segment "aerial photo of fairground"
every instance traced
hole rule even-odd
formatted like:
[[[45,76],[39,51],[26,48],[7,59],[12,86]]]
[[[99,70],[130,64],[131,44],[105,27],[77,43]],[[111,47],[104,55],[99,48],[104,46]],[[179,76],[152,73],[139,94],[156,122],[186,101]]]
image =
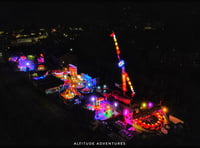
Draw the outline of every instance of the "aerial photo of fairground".
[[[198,94],[200,70],[200,3],[194,2],[153,2],[149,3],[145,2],[116,1],[100,2],[25,2],[4,2],[0,3],[1,7],[0,12],[1,21],[0,26],[0,107],[1,111],[0,128],[0,146],[56,146],[89,146],[153,146],[196,146],[200,145],[198,117],[199,101]]]

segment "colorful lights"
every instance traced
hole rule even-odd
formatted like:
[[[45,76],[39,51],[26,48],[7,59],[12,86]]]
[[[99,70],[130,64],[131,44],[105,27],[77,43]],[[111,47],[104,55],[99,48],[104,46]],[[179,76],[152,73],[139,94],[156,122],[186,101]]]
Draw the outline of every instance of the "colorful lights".
[[[169,112],[167,111],[169,110],[165,107],[162,107],[162,111],[165,113]]]
[[[41,57],[37,59],[39,64],[44,63],[44,58]]]
[[[107,89],[107,85],[104,84],[103,87],[103,89]]]
[[[44,55],[41,53],[39,58],[37,58],[38,64],[43,64],[44,62]]]
[[[121,68],[122,68],[122,88],[124,96],[125,96],[126,90],[127,92],[126,84],[126,80],[127,80],[130,87],[132,94],[132,98],[135,94],[135,93],[129,77],[128,76],[128,75],[125,71],[125,64],[124,60],[120,60],[120,52],[116,37],[115,33],[114,32],[109,36],[113,37],[113,38],[115,45],[116,50],[118,59],[119,60],[118,67]]]
[[[126,77],[127,73],[122,73],[122,86],[123,92],[126,92],[127,91],[126,84]]]
[[[27,55],[27,58],[31,60],[33,60],[35,57],[32,55]]]
[[[135,94],[135,92],[132,85],[129,77],[127,73],[127,77],[126,78],[129,85],[132,93],[132,98]]]
[[[117,115],[119,115],[119,113],[115,111],[113,111],[112,106],[106,101],[105,101],[103,97],[97,98],[99,97],[93,96],[92,95],[89,99],[93,102],[88,104],[87,103],[86,108],[89,110],[95,111],[95,117],[93,117],[97,120],[105,120]]]
[[[114,106],[117,107],[118,105],[117,101],[116,103],[115,101]]]
[[[46,76],[42,76],[38,77],[35,77],[32,79],[37,80],[44,79]]]
[[[146,102],[143,102],[141,105],[142,108],[146,108],[147,106]]]
[[[145,103],[147,102],[142,102],[141,105],[141,109],[147,109],[148,107],[148,109],[153,107],[153,103],[151,102]]]
[[[17,66],[20,72],[21,71],[31,71],[35,70],[35,60],[34,62],[35,56],[30,54],[31,55],[24,56],[26,55],[24,55],[17,57],[18,56],[11,57],[7,60],[18,63],[18,66]],[[44,63],[44,59],[43,54],[40,54],[41,58],[40,56],[37,60],[38,64]],[[38,65],[37,70],[45,70],[44,65],[40,66],[42,65]]]
[[[102,92],[101,87],[102,86],[97,86],[96,91],[100,93]]]
[[[95,96],[91,97],[91,101],[95,102],[93,101],[95,101],[95,97],[93,97]]]
[[[86,94],[92,93],[93,91],[93,89],[91,88],[86,87],[82,89],[81,92],[81,93]]]
[[[45,63],[44,62],[44,58],[43,57],[39,57],[37,60],[39,64]]]
[[[76,94],[77,96],[77,92],[73,89],[66,89],[66,91],[62,92],[61,95],[64,99],[69,100],[74,98],[75,96]]]
[[[118,62],[118,67],[120,68],[125,65],[125,64],[124,60],[120,60],[119,64]]]
[[[73,64],[69,64],[69,71],[70,71],[72,75],[76,77],[77,75],[77,67],[74,65]]]
[[[26,56],[21,56],[18,61],[18,67],[20,71],[28,71],[26,70],[30,71],[33,71],[35,67],[33,62],[27,59],[26,60]]]
[[[113,37],[115,44],[116,50],[118,57],[119,61],[120,59],[119,55],[120,53],[119,46],[118,45],[115,33],[114,32],[109,36]]]
[[[45,56],[41,53],[40,56],[43,57]]]
[[[26,56],[21,56],[20,58],[21,60],[25,60],[26,58]]]
[[[48,74],[48,70],[43,76],[37,77],[37,73],[34,73],[33,75],[34,77],[33,78],[34,80],[38,80],[46,78],[47,75],[48,77],[49,72]]]
[[[9,57],[9,59],[8,60],[13,62],[17,62],[17,61],[19,57],[15,56],[13,57]]]
[[[33,73],[32,75],[33,77],[37,77],[39,75],[37,73]]]
[[[134,119],[134,124],[138,125],[145,129],[154,130],[160,130],[158,129],[162,128],[163,124],[164,121],[163,121],[162,117],[158,111],[157,113],[155,113],[149,116],[143,117],[138,118],[140,119]],[[150,121],[152,117],[157,118],[157,120],[152,123],[153,121],[152,119],[151,123],[145,121]]]
[[[40,71],[45,70],[45,66],[43,65],[38,65],[38,70]]]
[[[149,108],[152,108],[153,107],[153,103],[151,102],[149,102],[148,105]]]
[[[125,116],[127,116],[129,112],[128,109],[124,109],[123,114]]]

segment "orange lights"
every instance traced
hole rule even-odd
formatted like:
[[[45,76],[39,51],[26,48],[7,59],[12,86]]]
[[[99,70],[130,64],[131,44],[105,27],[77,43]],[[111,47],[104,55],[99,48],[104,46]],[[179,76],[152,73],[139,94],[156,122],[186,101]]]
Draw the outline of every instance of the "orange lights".
[[[38,70],[45,70],[45,69],[44,65],[38,65]]]
[[[146,123],[142,120],[147,118],[147,116],[143,118],[140,117],[138,121],[138,119],[134,119],[134,123],[146,129],[153,130],[157,129],[156,130],[160,129],[161,126],[162,128],[163,121],[160,114],[158,113],[153,114],[158,118],[157,122],[153,124]]]
[[[165,107],[162,107],[162,111],[165,113],[169,112],[167,111],[169,110]]]
[[[129,85],[133,95],[134,94],[135,94],[134,90],[129,77],[128,75],[128,73],[126,78],[127,80]]]
[[[135,94],[135,93],[129,77],[128,76],[128,75],[125,71],[125,66],[123,65],[124,66],[120,66],[118,67],[122,68],[122,89],[125,96],[126,90],[127,92],[126,79],[127,81],[132,93],[132,98]],[[114,41],[117,54],[117,56],[119,60],[119,63],[121,61],[120,58],[120,52],[116,37],[115,33],[113,31],[112,34],[110,36],[112,37]]]
[[[113,41],[114,40],[117,53],[119,55],[120,53],[117,41],[116,37],[114,33],[114,32],[109,36],[113,37]],[[119,57],[117,58],[121,59]]]
[[[126,87],[126,73],[123,73],[122,76],[122,83],[123,91],[125,92],[127,90]]]

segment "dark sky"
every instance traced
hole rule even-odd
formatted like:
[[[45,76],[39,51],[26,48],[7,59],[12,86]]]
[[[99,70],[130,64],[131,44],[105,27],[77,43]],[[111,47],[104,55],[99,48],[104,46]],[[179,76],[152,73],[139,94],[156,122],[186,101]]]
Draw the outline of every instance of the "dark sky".
[[[162,19],[166,19],[170,20],[175,21],[181,17],[185,17],[185,18],[189,17],[193,15],[199,15],[200,3],[190,3],[176,2],[168,3],[164,2],[156,3],[147,3],[115,2],[82,2],[58,2],[57,3],[53,2],[9,2],[11,3],[1,2],[0,5],[0,13],[1,23],[13,23],[11,24],[18,23],[87,23],[92,24],[104,23],[117,22],[120,17],[120,13],[121,13],[124,6],[132,6],[133,10],[144,15],[155,17]]]
[[[56,3],[51,2],[45,3],[28,3],[23,2],[19,3],[5,3],[1,4],[0,15],[2,22],[14,23],[15,22],[23,22],[30,23],[28,22],[46,23],[50,22],[56,23],[54,22],[61,23],[99,23],[109,21],[109,18],[112,19],[111,15],[112,15],[114,11],[114,7],[112,7],[112,4],[104,3],[90,3],[92,2],[83,3],[79,2],[73,3],[60,2]]]

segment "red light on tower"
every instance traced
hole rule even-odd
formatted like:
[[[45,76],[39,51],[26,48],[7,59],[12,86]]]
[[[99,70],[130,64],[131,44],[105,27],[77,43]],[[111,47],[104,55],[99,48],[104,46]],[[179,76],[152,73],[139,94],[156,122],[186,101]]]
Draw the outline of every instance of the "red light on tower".
[[[120,51],[118,49],[117,52],[118,56],[120,53]]]
[[[114,37],[115,33],[114,35],[114,32],[109,36]]]

